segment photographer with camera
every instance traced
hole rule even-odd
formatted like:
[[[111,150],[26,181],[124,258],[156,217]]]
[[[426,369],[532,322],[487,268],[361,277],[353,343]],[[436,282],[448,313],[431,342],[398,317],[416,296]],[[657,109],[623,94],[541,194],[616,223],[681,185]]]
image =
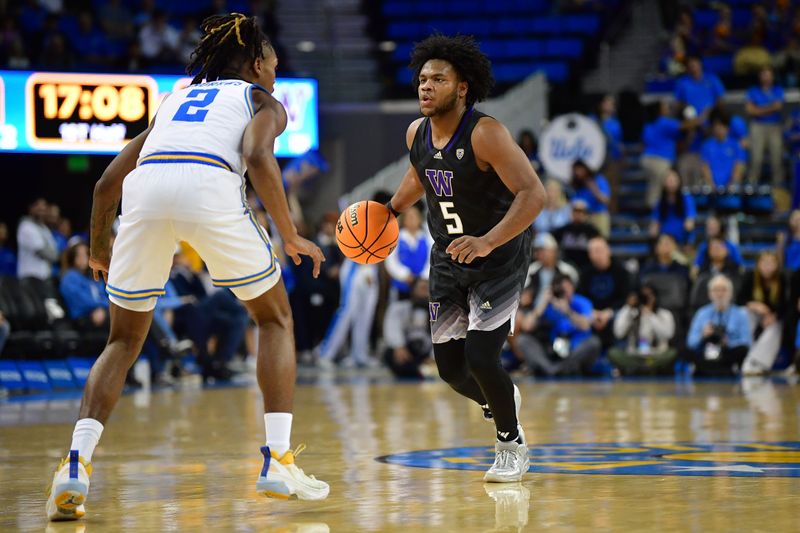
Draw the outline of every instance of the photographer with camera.
[[[732,304],[733,298],[733,285],[730,279],[724,275],[716,274],[709,282],[709,297],[712,302],[698,309],[692,320],[687,340],[687,358],[696,365],[696,375],[733,375],[737,373],[752,343],[752,334],[746,309]]]
[[[671,311],[659,307],[657,291],[652,285],[645,284],[637,291],[631,293],[622,309],[616,315],[613,328],[615,337],[620,340],[625,340],[625,346],[610,348],[609,359],[622,374],[629,375],[652,374],[663,374],[671,371],[677,352],[668,345],[675,333],[675,321]]]
[[[516,341],[517,349],[532,372],[542,373],[548,376],[587,374],[601,351],[601,344],[598,338],[593,335],[591,329],[592,305],[588,299],[575,293],[575,282],[567,275],[556,273],[550,287],[546,288],[543,296],[534,309],[528,312],[521,311],[518,317],[520,333]],[[547,350],[534,335],[536,329],[545,323],[550,325],[550,345]]]

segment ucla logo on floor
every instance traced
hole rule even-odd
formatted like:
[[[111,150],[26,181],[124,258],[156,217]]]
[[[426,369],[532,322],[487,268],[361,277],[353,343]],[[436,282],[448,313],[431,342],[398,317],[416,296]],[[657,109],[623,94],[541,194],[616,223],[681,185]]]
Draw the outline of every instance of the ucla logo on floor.
[[[738,442],[709,444],[681,443],[606,443],[528,445],[532,472],[554,473],[621,475],[661,475],[772,477],[800,477],[800,442]],[[382,462],[410,467],[485,471],[494,461],[494,447],[467,447],[407,452],[379,457]]]

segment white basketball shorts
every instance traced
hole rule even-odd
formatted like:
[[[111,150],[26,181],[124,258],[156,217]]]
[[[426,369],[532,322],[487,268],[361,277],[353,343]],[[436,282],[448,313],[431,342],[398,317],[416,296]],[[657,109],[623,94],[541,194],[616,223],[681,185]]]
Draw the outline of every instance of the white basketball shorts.
[[[226,170],[187,163],[143,165],[135,169],[124,181],[120,225],[113,249],[106,290],[112,302],[126,309],[143,312],[154,309],[158,296],[164,295],[178,241],[185,241],[195,249],[206,264],[214,285],[231,290],[240,300],[252,300],[272,288],[280,280],[280,268],[265,230],[260,226],[242,199],[242,178]]]

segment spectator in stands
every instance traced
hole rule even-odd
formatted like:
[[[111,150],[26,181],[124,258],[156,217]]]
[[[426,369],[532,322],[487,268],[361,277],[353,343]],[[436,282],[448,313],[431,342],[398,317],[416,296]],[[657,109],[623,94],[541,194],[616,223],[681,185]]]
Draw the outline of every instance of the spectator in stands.
[[[614,161],[620,160],[622,156],[623,142],[623,133],[621,124],[616,115],[616,100],[613,94],[607,94],[603,96],[598,104],[597,115],[593,117],[601,127],[606,137],[607,145],[607,157]]]
[[[640,163],[648,178],[648,184],[646,198],[647,206],[654,207],[658,201],[664,179],[676,161],[676,146],[682,130],[695,125],[694,121],[681,121],[674,117],[671,104],[668,100],[664,99],[658,103],[659,115],[653,120],[644,126],[642,140],[644,146]]]
[[[62,225],[62,219],[60,207],[55,202],[47,205],[47,211],[44,220],[50,231],[56,244],[56,247],[59,257],[67,247],[67,241],[71,235],[62,233]]]
[[[10,334],[10,325],[8,321],[0,311],[0,355],[1,357],[6,342]]]
[[[432,357],[432,345],[430,333],[429,299],[430,295],[428,281],[422,278],[416,278],[413,283],[410,298],[403,300],[398,300],[389,304],[383,325],[383,334],[386,347],[383,356],[383,360],[396,377],[405,378],[423,378],[420,367]]]
[[[793,34],[789,36],[786,46],[774,56],[773,61],[775,67],[780,74],[783,84],[787,87],[797,87],[800,81],[800,35]]]
[[[67,70],[73,67],[74,59],[67,45],[63,34],[59,33],[52,36],[44,47],[37,64],[44,68],[57,69],[62,69]]]
[[[735,265],[740,266],[744,263],[738,245],[726,238],[726,228],[724,227],[720,218],[712,214],[707,217],[705,224],[705,240],[699,243],[692,271],[692,276],[695,277],[699,271],[707,266],[709,259],[708,249],[710,240],[717,237],[722,239],[728,252],[728,256]]]
[[[126,5],[120,0],[108,0],[99,7],[98,16],[100,24],[108,36],[113,40],[121,41],[129,39],[133,36],[133,15]]]
[[[8,225],[4,222],[0,222],[0,276],[8,276],[15,277],[17,274],[17,254],[7,245],[8,237]]]
[[[742,374],[763,374],[770,371],[780,350],[784,316],[786,311],[789,288],[780,268],[777,253],[770,251],[764,251],[759,254],[755,268],[744,275],[737,299],[737,304],[747,309],[754,341],[742,366]]]
[[[34,277],[41,279],[51,279],[53,266],[58,261],[59,257],[56,243],[50,230],[45,223],[48,207],[47,201],[39,197],[29,206],[29,215],[21,219],[17,229],[18,259],[18,267],[17,274],[19,278]]]
[[[746,310],[733,304],[733,285],[730,279],[723,275],[715,275],[709,282],[708,291],[711,302],[698,310],[692,319],[687,340],[687,358],[696,364],[696,375],[731,375],[736,373],[748,352],[752,339],[749,321]]]
[[[575,293],[575,284],[569,276],[557,274],[539,304],[530,312],[521,312],[518,320],[520,332],[516,341],[517,348],[530,370],[550,376],[561,375],[588,374],[601,351],[601,342],[591,332],[592,303],[585,297]],[[534,334],[542,322],[547,322],[550,326],[549,330],[548,347],[544,347]]]
[[[781,231],[777,235],[777,248],[779,256],[783,258],[782,264],[787,271],[792,272],[800,270],[800,209],[796,209],[791,212],[788,224],[788,232]]]
[[[681,245],[689,245],[692,241],[697,213],[693,196],[687,192],[683,192],[680,176],[674,171],[669,171],[665,179],[661,197],[653,210],[650,228],[650,234],[654,237],[660,234],[669,234]]]
[[[750,118],[750,138],[751,158],[748,176],[748,181],[754,185],[760,182],[764,154],[768,148],[770,154],[770,168],[773,186],[784,186],[783,165],[782,159],[783,151],[782,110],[784,102],[784,93],[782,87],[774,85],[774,72],[771,66],[765,66],[759,72],[759,85],[750,88],[747,93],[746,111]]]
[[[109,57],[109,44],[105,35],[95,25],[91,12],[85,11],[80,14],[78,18],[78,31],[74,35],[70,43],[82,63],[86,63],[93,66],[107,65]]]
[[[157,9],[155,0],[141,0],[139,10],[136,14],[133,19],[134,26],[137,28],[142,28],[150,22],[153,18]]]
[[[569,276],[575,286],[577,285],[579,277],[577,270],[567,262],[559,260],[559,248],[556,240],[550,233],[541,233],[536,236],[533,243],[535,261],[530,265],[520,305],[539,305],[545,296],[546,290],[551,287],[552,280],[558,275],[564,275]]]
[[[180,33],[169,25],[166,12],[159,10],[155,10],[150,21],[143,26],[139,33],[139,38],[142,54],[145,58],[153,64],[170,64],[178,61],[177,53],[180,42]]]
[[[31,64],[30,58],[27,54],[21,36],[12,41],[8,50],[5,63],[8,68],[13,69],[26,69],[30,68]]]
[[[712,54],[723,54],[732,52],[736,46],[734,40],[732,18],[732,10],[728,5],[722,4],[718,5],[719,18],[712,30],[709,44],[707,51]]]
[[[415,278],[428,278],[430,252],[433,242],[424,225],[424,221],[420,209],[416,206],[412,206],[401,215],[401,228],[395,250],[385,261],[386,268],[391,278],[392,291],[397,299],[409,299]]]
[[[612,322],[615,312],[622,307],[631,290],[631,277],[627,270],[618,262],[613,259],[610,247],[606,239],[602,237],[595,237],[588,242],[588,251],[590,265],[580,273],[579,293],[586,296],[593,303],[592,329],[601,339],[605,345],[610,345],[613,341]]]
[[[589,222],[588,211],[588,204],[583,199],[578,198],[572,201],[572,221],[559,229],[553,231],[553,235],[560,244],[563,251],[563,257],[580,271],[589,265],[587,249],[589,240],[600,235],[596,227]]]
[[[350,336],[350,351],[343,361],[344,366],[356,366],[367,367],[374,366],[375,362],[369,355],[370,334],[379,296],[378,265],[362,265],[346,259],[340,269],[341,299],[340,306],[331,322],[328,332],[319,349],[318,365],[325,370],[333,367],[335,359]]]
[[[644,279],[647,275],[657,273],[669,273],[685,278],[688,282],[689,276],[689,271],[687,267],[676,260],[675,257],[677,249],[677,244],[674,238],[668,234],[664,233],[658,236],[654,249],[654,257],[648,260],[639,271],[640,279]]]
[[[744,173],[746,158],[745,152],[737,142],[729,138],[729,128],[730,118],[720,114],[714,117],[712,124],[712,136],[703,143],[701,149],[701,157],[704,163],[703,172],[706,183],[715,188],[724,187],[741,182]]]
[[[766,47],[767,38],[769,33],[768,24],[766,20],[766,13],[761,6],[754,4],[753,11],[761,11],[761,15],[757,15],[753,17],[746,42],[735,54],[733,60],[733,67],[734,73],[738,76],[746,76],[757,73],[762,68],[770,65],[771,59],[769,51]]]
[[[672,368],[678,352],[669,345],[675,334],[675,321],[671,311],[659,307],[657,290],[653,286],[645,284],[637,291],[632,292],[628,297],[625,304],[615,316],[613,329],[615,338],[625,343],[621,346],[614,347],[609,350],[609,360],[625,375],[668,373]]]
[[[534,222],[533,226],[537,233],[550,233],[563,227],[571,221],[572,217],[572,209],[567,203],[561,182],[556,179],[548,179],[545,185],[547,196],[546,205]]]
[[[179,58],[182,63],[189,64],[191,54],[201,39],[201,35],[198,29],[198,21],[193,17],[190,16],[185,18],[184,25],[179,37]]]
[[[528,158],[534,168],[538,173],[541,169],[541,164],[538,157],[538,141],[533,131],[529,129],[523,129],[518,136],[518,144]]]
[[[314,292],[311,296],[312,300],[316,297],[317,301],[312,301],[312,330],[311,341],[312,347],[317,345],[323,338],[326,330],[331,321],[338,306],[340,295],[339,273],[343,260],[343,256],[336,243],[335,236],[335,227],[339,217],[338,213],[330,212],[323,216],[320,222],[315,242],[323,252],[326,260],[321,266],[320,273],[314,284]]]
[[[670,52],[666,62],[666,67],[664,70],[671,75],[677,75],[686,72],[686,60],[688,56],[697,54],[700,50],[701,44],[694,31],[694,20],[691,8],[685,6],[680,9],[674,32],[670,38],[669,43]],[[665,3],[677,8],[674,1],[668,0]]]
[[[798,157],[800,159],[800,109],[794,109],[791,113],[784,133],[786,140],[790,157],[794,165]]]
[[[717,105],[724,94],[725,89],[722,83],[716,75],[704,73],[702,62],[698,55],[687,56],[686,63],[687,74],[678,79],[675,86],[675,99],[683,106],[691,106],[699,119],[700,123],[706,122],[712,108]]]
[[[610,201],[611,193],[609,183],[603,175],[595,172],[582,160],[578,159],[572,164],[572,186],[574,190],[574,198],[584,200],[588,206],[591,221],[602,235],[608,236],[610,232],[610,218],[608,206]]]
[[[724,239],[719,237],[711,237],[708,242],[707,260],[700,269],[700,274],[707,273],[711,275],[724,274],[735,283],[738,279],[741,271],[741,266],[736,263],[730,255],[729,250]]]
[[[109,322],[108,315],[109,301],[105,293],[105,288],[102,282],[92,280],[89,268],[89,252],[88,245],[81,241],[71,246],[64,252],[62,270],[62,277],[60,281],[60,290],[70,316],[81,331],[107,331]]]

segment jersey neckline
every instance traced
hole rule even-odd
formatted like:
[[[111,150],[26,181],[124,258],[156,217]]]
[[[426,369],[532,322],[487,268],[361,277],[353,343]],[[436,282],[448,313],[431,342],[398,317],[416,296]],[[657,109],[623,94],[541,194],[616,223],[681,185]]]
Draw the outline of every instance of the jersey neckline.
[[[433,145],[432,138],[432,131],[430,118],[426,118],[426,130],[425,134],[427,147],[429,151],[448,152],[459,138],[464,127],[474,111],[474,107],[469,107],[463,115],[455,132],[445,147],[440,150]]]

